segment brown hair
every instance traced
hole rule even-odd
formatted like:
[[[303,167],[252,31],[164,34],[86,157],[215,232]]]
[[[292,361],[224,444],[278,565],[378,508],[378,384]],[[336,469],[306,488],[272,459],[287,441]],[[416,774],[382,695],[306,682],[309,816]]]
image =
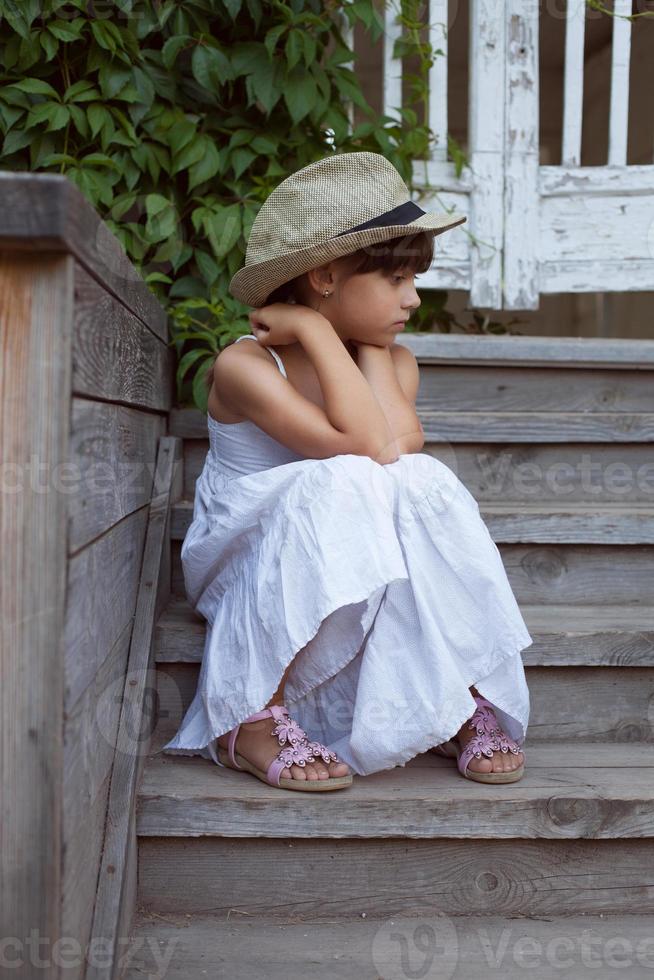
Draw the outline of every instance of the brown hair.
[[[434,252],[434,234],[426,231],[416,233],[391,239],[375,245],[369,245],[355,251],[346,257],[350,260],[346,277],[380,270],[390,275],[400,269],[406,269],[416,273],[426,272],[432,264]],[[282,284],[270,293],[262,305],[266,306],[276,302],[287,302],[292,299],[297,299],[296,288],[305,274]],[[208,388],[212,388],[214,360],[204,376]]]
[[[409,235],[391,239],[378,244],[369,245],[357,250],[346,257],[349,261],[348,266],[347,278],[356,274],[362,274],[379,270],[390,274],[404,267],[419,274],[428,270],[433,260],[434,248],[434,234],[427,232],[418,232]],[[277,287],[267,298],[264,305],[268,305],[277,302],[287,302],[290,297],[295,297],[295,288],[304,276],[299,276]]]

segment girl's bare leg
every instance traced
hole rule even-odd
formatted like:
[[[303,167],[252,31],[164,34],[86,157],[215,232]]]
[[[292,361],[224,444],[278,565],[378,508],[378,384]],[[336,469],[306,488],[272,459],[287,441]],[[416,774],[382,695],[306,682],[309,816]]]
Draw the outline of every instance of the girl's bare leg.
[[[242,724],[237,737],[235,748],[238,753],[265,772],[280,750],[276,737],[271,737],[272,730],[276,725],[276,721],[269,717],[258,721]],[[303,767],[295,765],[285,768],[281,772],[281,778],[310,779],[324,779],[348,775],[350,771],[349,766],[342,762],[325,764],[322,760],[317,760]],[[283,705],[285,683],[293,662],[291,662],[285,671],[277,690],[265,707],[273,705]],[[227,749],[229,732],[218,737],[217,741],[220,746]]]

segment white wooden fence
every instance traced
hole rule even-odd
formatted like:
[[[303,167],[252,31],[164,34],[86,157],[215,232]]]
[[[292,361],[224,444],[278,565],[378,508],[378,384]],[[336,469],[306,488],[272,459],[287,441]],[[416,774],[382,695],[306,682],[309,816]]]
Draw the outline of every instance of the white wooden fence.
[[[539,165],[539,19],[548,14],[541,0],[470,0],[468,158],[470,164],[457,179],[454,164],[447,160],[447,29],[450,0],[432,0],[429,4],[430,43],[444,52],[431,69],[428,118],[438,142],[430,160],[413,162],[416,185],[432,187],[418,201],[426,209],[452,208],[468,215],[467,223],[437,239],[437,255],[432,269],[421,278],[421,286],[470,290],[471,304],[496,309],[536,309],[541,293],[654,290],[654,165],[627,165],[629,74],[632,22],[624,16],[632,13],[632,0],[614,0],[608,158],[604,166],[580,167],[586,0],[568,0],[566,11],[563,132],[560,165]],[[399,31],[396,1],[385,5],[383,110],[395,117],[402,101],[402,61],[391,56]],[[651,117],[642,124],[653,126]]]

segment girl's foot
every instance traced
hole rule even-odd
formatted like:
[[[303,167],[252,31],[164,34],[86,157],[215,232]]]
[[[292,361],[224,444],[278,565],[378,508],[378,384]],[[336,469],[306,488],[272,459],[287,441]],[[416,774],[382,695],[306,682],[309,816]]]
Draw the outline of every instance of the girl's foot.
[[[467,762],[467,768],[472,771],[487,773],[496,773],[513,771],[523,765],[525,757],[523,751],[517,754],[510,752],[493,751],[492,758],[484,757],[478,759],[474,756]],[[469,720],[464,723],[459,731],[452,739],[457,742],[462,750],[466,745],[476,734],[476,729],[469,729]]]
[[[242,723],[235,742],[235,751],[265,773],[270,764],[280,751],[277,736],[271,734],[277,723],[272,716],[252,722]],[[306,779],[313,780],[350,775],[350,767],[343,762],[333,762],[326,764],[320,758],[312,763],[308,763],[303,767],[294,764],[281,770],[280,778]],[[229,732],[217,737],[218,744],[227,751],[228,747]]]

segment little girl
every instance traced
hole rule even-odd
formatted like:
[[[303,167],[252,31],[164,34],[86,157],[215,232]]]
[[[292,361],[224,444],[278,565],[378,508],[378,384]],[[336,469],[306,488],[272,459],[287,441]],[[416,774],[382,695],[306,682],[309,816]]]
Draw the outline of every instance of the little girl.
[[[350,786],[353,777],[399,766],[428,749],[456,757],[462,776],[484,782],[510,782],[522,777],[529,699],[520,652],[532,642],[507,578],[501,557],[470,493],[448,466],[422,450],[425,437],[414,407],[420,377],[413,353],[394,340],[419,302],[413,279],[432,265],[434,236],[466,220],[462,215],[426,213],[413,202],[398,171],[380,154],[358,152],[329,155],[283,180],[262,206],[253,225],[244,264],[230,282],[230,293],[252,307],[250,333],[220,353],[212,369],[208,419],[210,449],[196,486],[193,519],[180,552],[188,599],[208,623],[197,692],[166,752],[201,755],[224,767],[246,771],[272,785],[289,790],[334,790]]]

